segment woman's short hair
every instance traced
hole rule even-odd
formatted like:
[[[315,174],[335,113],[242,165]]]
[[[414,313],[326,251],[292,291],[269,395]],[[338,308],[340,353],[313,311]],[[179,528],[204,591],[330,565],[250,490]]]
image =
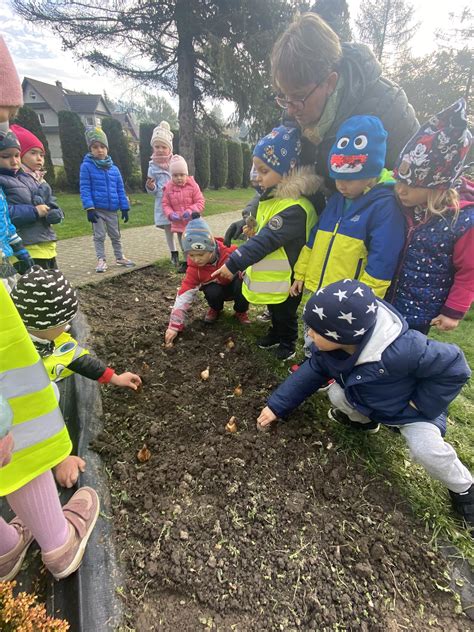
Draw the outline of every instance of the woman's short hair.
[[[320,83],[333,71],[337,71],[342,54],[339,37],[321,17],[314,13],[305,13],[295,19],[274,45],[271,56],[272,79],[276,89],[284,88],[286,92],[294,90],[311,83]]]

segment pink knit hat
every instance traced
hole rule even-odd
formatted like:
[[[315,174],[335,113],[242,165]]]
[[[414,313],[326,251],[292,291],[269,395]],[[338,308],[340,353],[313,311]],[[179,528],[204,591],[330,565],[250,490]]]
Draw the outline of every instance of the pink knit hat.
[[[35,148],[39,148],[44,152],[45,150],[42,142],[30,131],[18,125],[14,124],[9,127],[14,133],[19,141],[21,148],[21,158],[30,150]]]
[[[19,106],[23,105],[23,96],[19,78],[12,59],[3,37],[0,36],[0,106]]]
[[[182,156],[178,155],[173,155],[170,161],[169,171],[171,175],[180,174],[184,174],[188,175],[188,168],[187,164],[185,160]]]

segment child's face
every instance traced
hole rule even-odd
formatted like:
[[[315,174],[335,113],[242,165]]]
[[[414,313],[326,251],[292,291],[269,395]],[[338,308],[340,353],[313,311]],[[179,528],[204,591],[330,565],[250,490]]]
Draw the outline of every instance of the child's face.
[[[192,252],[188,252],[188,255],[193,262],[199,267],[203,267],[211,262],[215,255],[215,252],[203,251],[199,252],[195,251],[190,251]]]
[[[172,176],[172,182],[178,186],[184,186],[187,180],[187,174],[183,173],[174,173]]]
[[[153,144],[153,149],[155,154],[160,157],[165,157],[171,154],[169,147],[163,143],[158,142]]]
[[[401,182],[397,182],[395,185],[395,193],[404,207],[425,206],[427,202],[429,189],[421,187],[413,187]]]
[[[97,141],[93,142],[90,147],[90,152],[94,158],[101,160],[105,159],[108,155],[108,151],[107,147],[103,144]]]
[[[267,189],[277,185],[282,180],[282,176],[273,170],[265,163],[258,157],[253,157],[253,163],[256,173],[256,181],[259,186],[263,189]]]
[[[23,155],[22,159],[22,163],[30,169],[34,171],[39,170],[44,166],[45,156],[44,152],[39,148],[34,148],[29,150]]]
[[[11,148],[0,151],[0,168],[3,168],[14,171],[17,171],[21,166],[20,150],[14,148]]]
[[[376,183],[377,179],[375,178],[367,178],[365,179],[350,180],[340,179],[336,179],[335,182],[337,190],[346,198],[351,199],[355,199],[363,194],[366,188],[372,186]]]

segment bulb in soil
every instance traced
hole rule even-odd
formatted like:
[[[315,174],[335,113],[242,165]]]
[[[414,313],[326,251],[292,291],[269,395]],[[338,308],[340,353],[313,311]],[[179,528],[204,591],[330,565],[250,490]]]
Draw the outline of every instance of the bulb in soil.
[[[234,394],[236,397],[240,397],[242,394],[242,388],[240,384],[234,388]]]
[[[235,347],[235,343],[232,339],[228,339],[226,343],[226,347],[229,351],[230,350]]]
[[[150,460],[151,456],[151,452],[150,451],[147,447],[145,443],[140,451],[139,449],[137,454],[137,458],[140,463],[144,463]]]
[[[200,375],[201,379],[205,381],[209,379],[210,371],[208,366],[206,369],[202,371]]]
[[[233,433],[237,432],[238,429],[235,416],[232,416],[227,423],[225,428],[227,432]]]

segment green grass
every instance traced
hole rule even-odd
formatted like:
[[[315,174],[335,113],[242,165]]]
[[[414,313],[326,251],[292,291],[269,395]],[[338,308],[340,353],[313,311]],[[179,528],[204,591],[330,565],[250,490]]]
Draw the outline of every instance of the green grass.
[[[59,193],[57,196],[59,205],[65,213],[65,219],[62,224],[54,226],[59,240],[91,234],[91,228],[84,211],[78,194],[71,194]],[[204,195],[206,200],[205,213],[206,217],[213,215],[243,208],[255,193],[252,188],[246,189],[235,189],[205,190]],[[130,219],[127,224],[120,223],[121,229],[133,228],[153,224],[154,197],[146,193],[130,194],[131,206]]]

